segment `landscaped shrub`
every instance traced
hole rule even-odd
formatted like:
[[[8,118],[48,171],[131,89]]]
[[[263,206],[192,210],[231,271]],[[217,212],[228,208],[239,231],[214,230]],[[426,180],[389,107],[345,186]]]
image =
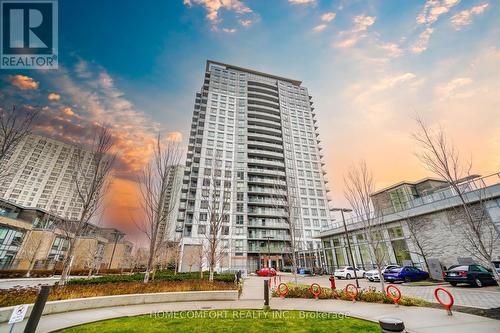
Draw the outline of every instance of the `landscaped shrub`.
[[[223,290],[236,290],[234,284],[216,281],[211,283],[205,280],[176,281],[174,282],[156,281],[145,284],[141,282],[121,282],[80,285],[55,286],[51,289],[48,300],[50,301],[101,296],[143,293],[171,292],[192,291]],[[27,287],[23,288],[0,289],[0,307],[11,306],[13,305],[35,303],[34,302],[39,291],[39,287]]]
[[[394,303],[392,299],[384,293],[372,290],[363,289],[359,291],[358,295],[356,297],[356,301],[380,303],[385,303],[390,304]],[[288,283],[289,291],[285,298],[314,298],[314,295],[309,291],[309,286],[301,285],[296,286]],[[343,290],[336,289],[335,291],[329,288],[323,288],[318,298],[321,299],[337,299],[349,301],[352,301],[351,296]],[[430,304],[429,302],[419,299],[411,297],[402,296],[399,302],[400,305],[409,306],[424,306]],[[281,297],[277,289],[272,289],[272,297]]]
[[[127,282],[141,281],[145,278],[143,273],[133,273],[135,274],[121,275],[108,275],[90,278],[74,279],[69,280],[66,284],[77,285],[86,285],[91,284]],[[200,272],[195,272],[187,273],[189,272],[175,274],[171,271],[158,271],[155,275],[154,281],[179,281],[200,280]],[[234,274],[214,274],[214,281],[225,282],[227,283],[234,282]],[[204,274],[203,279],[208,280],[209,274]]]

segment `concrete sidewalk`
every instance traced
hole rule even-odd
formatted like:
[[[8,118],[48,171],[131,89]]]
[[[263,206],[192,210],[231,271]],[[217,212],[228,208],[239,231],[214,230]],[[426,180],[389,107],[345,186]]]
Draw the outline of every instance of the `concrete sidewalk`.
[[[455,312],[453,316],[448,316],[444,310],[419,307],[397,307],[393,305],[357,302],[357,303],[335,300],[283,299],[272,298],[270,308],[282,310],[299,310],[344,313],[349,316],[375,321],[384,317],[398,318],[404,321],[409,332],[427,333],[428,332],[452,333],[468,332],[495,333],[500,331],[500,321],[462,313]],[[256,300],[241,300],[239,301],[219,301],[185,302],[150,304],[94,309],[43,316],[40,321],[37,332],[49,332],[63,328],[95,321],[120,317],[154,313],[160,311],[175,311],[221,309],[261,309],[264,301]],[[22,332],[27,320],[15,325],[13,332]],[[0,332],[8,332],[9,326],[3,323],[0,327]],[[151,317],[151,320],[164,320]]]

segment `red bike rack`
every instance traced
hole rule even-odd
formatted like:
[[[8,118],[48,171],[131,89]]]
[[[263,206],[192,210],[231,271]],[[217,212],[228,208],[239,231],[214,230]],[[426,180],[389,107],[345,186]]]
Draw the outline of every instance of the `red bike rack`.
[[[358,291],[356,286],[352,284],[347,284],[345,288],[345,292],[349,295],[350,295],[353,302],[355,302],[356,298],[358,294]],[[351,293],[349,290],[350,288],[348,287],[352,287],[354,289],[355,293]]]
[[[278,293],[280,294],[281,298],[285,298],[289,291],[289,289],[288,285],[284,283],[280,283],[278,286]]]
[[[276,285],[277,278],[275,274],[274,279],[274,284]]]
[[[439,287],[435,289],[434,294],[434,295],[437,300],[447,311],[448,315],[452,315],[451,307],[452,307],[454,303],[454,299],[451,293],[447,290],[443,288]],[[439,291],[442,291],[447,294],[450,299],[450,302],[447,304],[441,301],[441,300],[438,295]]]
[[[386,288],[386,292],[389,298],[391,298],[396,306],[398,306],[399,301],[401,297],[401,292],[399,288],[393,285],[388,285]],[[395,289],[396,291],[397,296],[393,293],[390,292],[390,289]]]
[[[315,299],[318,299],[319,295],[321,294],[322,290],[320,285],[316,283],[312,283],[310,287],[310,291],[314,296]]]

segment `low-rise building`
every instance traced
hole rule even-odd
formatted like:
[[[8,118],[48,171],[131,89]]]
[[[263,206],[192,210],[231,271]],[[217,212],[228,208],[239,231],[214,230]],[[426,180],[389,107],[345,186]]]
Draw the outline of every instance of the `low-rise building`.
[[[414,265],[423,269],[428,269],[417,245],[417,239],[427,258],[436,259],[444,266],[448,267],[461,261],[472,261],[485,264],[466,237],[458,224],[466,217],[460,199],[455,190],[442,180],[430,178],[426,178],[416,182],[401,182],[372,194],[371,198],[374,210],[374,230],[371,236],[381,242],[379,248],[385,259],[385,264]],[[494,258],[500,258],[500,243],[499,239],[500,221],[500,172],[486,177],[473,176],[463,179],[458,185],[464,194],[467,205],[475,216],[479,216],[485,222],[482,229],[484,239],[492,243]],[[320,234],[327,264],[327,270],[332,271],[339,266],[352,265],[347,246],[347,240],[342,221],[335,223],[333,228]],[[355,265],[367,269],[373,268],[375,264],[368,244],[363,221],[355,217],[346,220]]]
[[[72,222],[49,213],[41,209],[25,207],[0,199],[0,269],[33,270],[41,269],[46,270],[61,269],[69,246],[69,238],[73,236],[59,226]],[[72,269],[109,269],[128,268],[132,244],[124,239],[125,234],[117,229],[109,228],[102,228],[89,224],[85,229],[85,233],[77,238]]]

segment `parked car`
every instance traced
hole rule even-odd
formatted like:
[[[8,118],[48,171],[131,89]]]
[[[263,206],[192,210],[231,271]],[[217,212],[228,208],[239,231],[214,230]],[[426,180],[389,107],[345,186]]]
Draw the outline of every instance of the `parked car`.
[[[276,270],[274,268],[270,268],[264,267],[266,268],[262,268],[256,271],[256,274],[259,276],[276,276]]]
[[[484,267],[480,265],[461,265],[459,266],[455,266],[444,273],[444,281],[449,282],[452,286],[456,286],[459,283],[464,283],[478,287],[490,284],[497,284],[492,273]]]
[[[495,261],[491,262],[493,263],[496,269],[496,270],[500,275],[500,261]]]
[[[365,278],[372,282],[376,281],[380,281],[380,277],[377,269],[373,269],[373,270],[366,271],[365,276]],[[387,270],[400,267],[401,266],[395,265],[388,265],[386,266],[385,266],[381,269],[382,273],[386,272]]]
[[[384,280],[390,282],[402,281],[406,282],[419,281],[429,278],[429,274],[428,273],[413,266],[404,266],[402,267],[393,268],[386,270],[383,274]]]
[[[344,266],[337,269],[334,271],[334,275],[336,278],[343,279],[341,278],[349,279],[354,278],[354,268],[351,266]],[[356,269],[356,276],[359,278],[364,278],[365,276],[365,271],[361,269],[357,268]]]

